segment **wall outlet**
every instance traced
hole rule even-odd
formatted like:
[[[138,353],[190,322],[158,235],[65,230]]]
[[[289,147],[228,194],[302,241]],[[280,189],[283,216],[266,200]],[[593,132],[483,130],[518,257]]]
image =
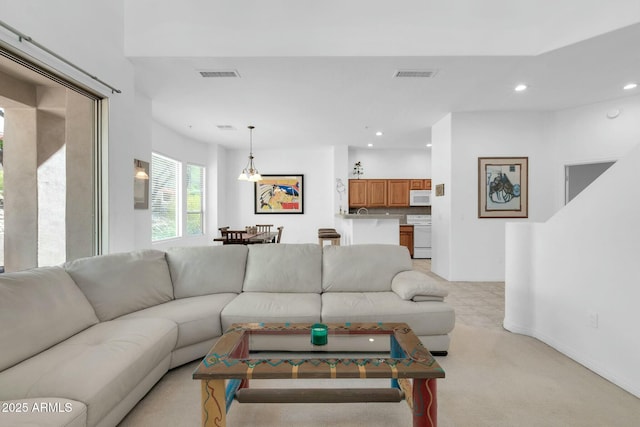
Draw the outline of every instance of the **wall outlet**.
[[[590,312],[589,315],[589,326],[593,328],[598,328],[599,318],[598,313],[594,312]]]

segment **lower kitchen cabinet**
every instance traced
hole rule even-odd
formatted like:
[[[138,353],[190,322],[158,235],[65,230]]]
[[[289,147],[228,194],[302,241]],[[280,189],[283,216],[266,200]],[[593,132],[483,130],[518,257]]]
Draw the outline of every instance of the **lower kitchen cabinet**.
[[[400,245],[405,246],[409,249],[409,253],[413,259],[414,245],[413,233],[414,231],[412,225],[400,225]]]

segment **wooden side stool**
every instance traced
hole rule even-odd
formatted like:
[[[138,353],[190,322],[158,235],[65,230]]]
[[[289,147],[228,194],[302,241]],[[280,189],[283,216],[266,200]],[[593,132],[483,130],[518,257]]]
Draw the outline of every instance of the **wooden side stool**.
[[[325,241],[330,241],[331,245],[340,245],[340,240],[341,236],[335,229],[331,228],[318,228],[318,235],[319,243],[322,247]]]

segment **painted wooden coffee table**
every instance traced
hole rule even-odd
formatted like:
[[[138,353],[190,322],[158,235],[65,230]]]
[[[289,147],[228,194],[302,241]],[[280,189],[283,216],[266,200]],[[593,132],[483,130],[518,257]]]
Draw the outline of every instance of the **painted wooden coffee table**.
[[[313,345],[309,339],[309,353],[292,352],[290,357],[273,358],[256,353],[251,354],[250,343],[253,335],[297,335],[304,342],[306,336],[310,338],[312,323],[250,323],[232,325],[219,340],[193,373],[193,378],[202,382],[202,422],[204,426],[226,426],[226,414],[235,398],[239,403],[307,403],[390,402],[406,400],[413,413],[413,427],[437,426],[436,379],[446,377],[443,370],[406,323],[328,323],[328,345]],[[343,388],[281,389],[249,388],[249,379],[323,379],[327,378],[391,378],[391,388]],[[371,341],[378,339],[389,340],[389,355],[381,357],[368,357],[367,353],[346,353],[337,351],[333,343],[344,343],[346,339],[357,339]]]

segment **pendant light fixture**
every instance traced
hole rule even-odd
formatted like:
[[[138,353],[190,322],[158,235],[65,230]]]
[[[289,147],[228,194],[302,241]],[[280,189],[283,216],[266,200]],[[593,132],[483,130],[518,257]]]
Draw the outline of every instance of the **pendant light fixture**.
[[[254,159],[252,151],[252,133],[255,126],[247,126],[250,131],[250,148],[249,159],[246,167],[242,171],[237,180],[246,181],[256,182],[263,180],[260,174],[255,166],[253,161]]]

